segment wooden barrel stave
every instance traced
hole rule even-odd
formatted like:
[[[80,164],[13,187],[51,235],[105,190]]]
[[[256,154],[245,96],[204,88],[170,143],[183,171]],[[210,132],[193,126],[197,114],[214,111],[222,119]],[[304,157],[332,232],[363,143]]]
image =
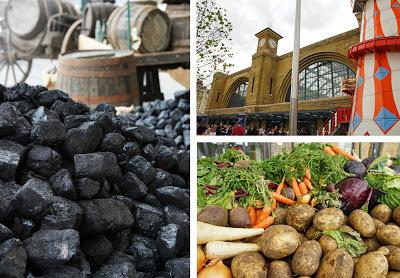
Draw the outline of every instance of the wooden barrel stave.
[[[121,55],[117,57],[94,58],[92,59],[73,57],[68,54],[59,57],[59,67],[56,86],[70,95],[72,99],[82,102],[93,108],[104,101],[116,106],[121,106],[140,105],[135,62],[133,55],[128,51],[115,51]],[[83,51],[87,53],[91,51]]]
[[[86,5],[83,15],[83,33],[88,36],[91,37],[95,37],[95,33],[96,23],[98,19],[102,22],[107,22],[108,19],[112,13],[116,8],[116,6],[110,3],[104,3],[99,2],[95,3],[90,3]]]
[[[190,48],[190,4],[168,4],[166,12],[171,20],[171,36],[170,49],[174,50],[185,49]]]
[[[148,1],[144,1],[140,2],[131,2],[131,26],[132,38],[135,42],[135,34],[141,41],[140,45],[134,49],[142,53],[163,51],[168,48],[170,39],[171,31],[170,19],[166,13],[160,10],[153,4],[147,4]],[[109,42],[117,49],[128,49],[127,30],[127,5],[117,8],[109,18],[107,25],[107,37]]]

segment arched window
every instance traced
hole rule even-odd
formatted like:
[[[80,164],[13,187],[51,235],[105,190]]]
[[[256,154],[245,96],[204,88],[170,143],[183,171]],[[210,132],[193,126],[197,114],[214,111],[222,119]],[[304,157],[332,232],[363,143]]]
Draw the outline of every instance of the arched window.
[[[248,85],[248,81],[246,81],[237,86],[231,96],[227,107],[229,108],[234,107],[241,107],[245,106],[246,101],[246,97]]]
[[[342,79],[350,78],[354,78],[355,74],[353,70],[347,66],[339,62],[333,61],[321,61],[310,65],[303,70],[299,75],[299,100],[307,100],[324,98],[341,96],[345,95],[341,91],[341,83]],[[291,88],[290,86],[286,96],[286,102],[290,101]]]

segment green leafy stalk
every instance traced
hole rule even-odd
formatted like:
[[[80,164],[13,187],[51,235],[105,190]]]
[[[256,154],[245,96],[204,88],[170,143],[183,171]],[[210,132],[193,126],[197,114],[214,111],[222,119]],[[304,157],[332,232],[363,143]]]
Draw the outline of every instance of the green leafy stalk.
[[[326,230],[321,232],[322,234],[331,236],[336,242],[338,246],[338,248],[342,248],[346,250],[352,257],[357,257],[367,252],[367,246],[363,241],[361,237],[358,233],[354,231],[350,232],[339,230]]]

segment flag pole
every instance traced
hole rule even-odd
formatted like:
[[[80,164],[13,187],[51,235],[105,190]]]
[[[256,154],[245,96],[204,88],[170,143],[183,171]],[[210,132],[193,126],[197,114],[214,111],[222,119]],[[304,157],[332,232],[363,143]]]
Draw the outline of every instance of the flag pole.
[[[289,135],[297,135],[297,129],[298,107],[298,100],[299,66],[299,60],[300,38],[301,11],[301,0],[296,0],[296,9],[295,22],[294,45],[292,61],[292,71],[291,86],[290,109]]]

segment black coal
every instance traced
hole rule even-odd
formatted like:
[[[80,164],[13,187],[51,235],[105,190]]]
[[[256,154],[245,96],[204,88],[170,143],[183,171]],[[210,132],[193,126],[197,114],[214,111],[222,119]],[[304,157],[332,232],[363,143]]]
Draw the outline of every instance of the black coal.
[[[132,278],[139,277],[189,277],[189,139],[189,92],[177,92],[175,100],[157,101],[145,104],[135,113],[117,117],[115,108],[108,104],[101,104],[92,112],[85,105],[73,101],[63,92],[25,84],[19,84],[11,88],[0,87],[0,277],[49,277],[53,278],[98,277]]]

